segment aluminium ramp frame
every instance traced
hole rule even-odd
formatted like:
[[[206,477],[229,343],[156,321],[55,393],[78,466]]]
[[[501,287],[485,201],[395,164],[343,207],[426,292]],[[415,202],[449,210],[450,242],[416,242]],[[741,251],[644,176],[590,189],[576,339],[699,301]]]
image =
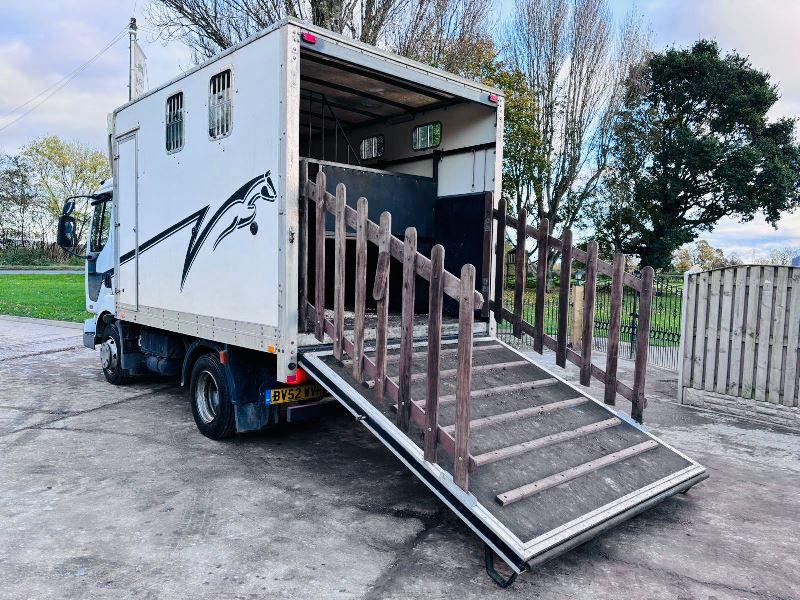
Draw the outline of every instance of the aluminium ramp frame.
[[[478,468],[471,475],[468,493],[454,483],[448,457],[441,452],[438,463],[425,462],[420,436],[404,432],[395,425],[392,407],[375,403],[367,386],[355,384],[349,369],[334,359],[330,347],[308,349],[300,354],[300,364],[368,429],[485,542],[516,574],[561,554],[675,494],[686,490],[707,477],[705,468],[659,440],[625,415],[589,397],[585,392],[539,366],[513,348],[491,337],[474,340],[476,371],[473,381],[475,415],[471,425]],[[502,382],[537,382],[526,391],[512,394],[481,394],[481,380],[486,390],[503,388]],[[426,381],[420,377],[411,395],[418,399]],[[443,365],[442,392],[449,386]],[[448,422],[447,408],[442,408],[442,425]],[[426,347],[421,341],[415,349]]]

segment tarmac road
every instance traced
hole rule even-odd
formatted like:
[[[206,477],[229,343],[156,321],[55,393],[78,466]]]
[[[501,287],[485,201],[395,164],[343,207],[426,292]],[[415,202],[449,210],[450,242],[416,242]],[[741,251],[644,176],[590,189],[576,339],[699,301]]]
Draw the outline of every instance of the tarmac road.
[[[213,443],[197,433],[182,389],[174,383],[150,378],[122,388],[108,385],[100,372],[98,354],[81,346],[81,331],[75,325],[0,317],[0,556],[0,599],[162,598],[166,599],[301,598],[408,598],[669,599],[760,600],[800,598],[800,459],[800,435],[675,405],[673,373],[651,370],[650,403],[644,417],[658,435],[707,466],[712,478],[569,553],[519,577],[512,589],[500,590],[485,575],[480,541],[366,431],[344,413],[319,423]]]

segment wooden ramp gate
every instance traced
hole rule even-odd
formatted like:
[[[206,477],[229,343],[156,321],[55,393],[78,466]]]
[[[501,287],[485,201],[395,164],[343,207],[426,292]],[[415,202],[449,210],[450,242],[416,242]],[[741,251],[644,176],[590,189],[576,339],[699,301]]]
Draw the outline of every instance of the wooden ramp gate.
[[[475,290],[475,268],[465,264],[459,277],[444,271],[444,248],[435,245],[430,259],[417,252],[415,231],[410,227],[403,241],[391,235],[391,215],[384,212],[378,225],[367,218],[367,200],[359,197],[356,208],[347,205],[346,190],[340,183],[334,196],[325,191],[325,173],[319,173],[315,183],[303,178],[304,225],[301,229],[301,269],[311,247],[315,251],[314,300],[308,299],[308,279],[301,275],[302,326],[313,328],[321,347],[302,351],[299,363],[335,397],[483,539],[487,548],[487,570],[502,584],[489,559],[492,550],[518,573],[565,551],[675,493],[685,490],[706,477],[704,468],[651,435],[630,417],[590,398],[585,392],[538,366],[511,347],[490,336],[473,337],[474,316],[487,308],[483,295]],[[403,266],[402,313],[398,339],[391,340],[388,322],[389,276],[393,257]],[[333,310],[325,309],[325,213],[335,215]],[[427,282],[429,293],[426,336],[414,339],[415,283],[420,278]],[[458,334],[451,339],[442,339],[442,306],[446,296],[459,304]],[[368,292],[377,302],[376,335],[368,347],[365,341],[365,304]],[[356,269],[349,278],[345,273],[345,243],[348,227],[356,236]],[[373,243],[379,251],[373,285],[367,290],[367,245]],[[355,308],[352,319],[345,319],[344,286],[355,286]],[[552,340],[562,358],[579,362],[581,357]],[[316,221],[314,241],[309,239],[308,220]],[[616,392],[620,383],[600,373]],[[583,258],[596,265],[596,255]],[[635,417],[637,403],[632,393]]]

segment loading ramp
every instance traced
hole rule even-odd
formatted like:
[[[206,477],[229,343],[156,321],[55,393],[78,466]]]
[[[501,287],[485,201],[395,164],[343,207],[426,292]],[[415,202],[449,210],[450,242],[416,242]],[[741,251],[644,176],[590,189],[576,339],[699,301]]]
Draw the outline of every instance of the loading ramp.
[[[375,399],[374,389],[356,381],[349,365],[334,358],[331,347],[303,352],[299,363],[360,421],[517,573],[560,554],[678,492],[683,492],[706,477],[706,469],[651,435],[631,419],[590,398],[585,392],[542,368],[500,340],[486,338],[474,340],[473,357],[472,418],[470,424],[470,451],[477,466],[470,476],[468,492],[454,484],[452,462],[446,453],[440,453],[435,464],[424,460],[424,431],[414,422],[408,435],[396,426],[396,406]],[[456,389],[456,341],[442,343],[442,370],[439,423],[448,432],[455,428],[455,402],[449,402]],[[425,342],[414,344],[413,372],[424,374]],[[399,347],[388,350],[388,376],[395,378],[399,375]],[[411,397],[424,400],[427,382],[422,378],[412,378]]]
[[[543,324],[544,276],[537,277],[536,315],[533,325],[523,319],[524,251],[518,257],[513,313],[502,306],[505,277],[498,259],[493,300],[476,291],[476,268],[465,263],[458,277],[444,270],[444,247],[434,244],[429,258],[418,252],[416,230],[407,228],[404,241],[392,235],[390,212],[382,212],[379,225],[368,218],[368,199],[359,197],[356,209],[348,205],[346,187],[340,183],[334,196],[327,192],[325,173],[320,170],[312,183],[303,164],[301,170],[300,331],[312,331],[318,345],[300,347],[298,363],[352,413],[485,542],[487,572],[500,586],[511,584],[518,573],[555,556],[708,477],[703,467],[648,433],[640,423],[646,403],[643,392],[652,288],[652,269],[645,268],[641,279],[624,272],[624,256],[616,256],[613,265],[599,260],[594,242],[584,251],[572,245],[569,231],[560,241],[551,237],[546,222],[536,229],[525,225],[524,210],[517,220],[506,214],[502,200],[495,210],[487,193],[484,258],[492,260],[492,220],[497,221],[496,259],[505,257],[504,227],[517,227],[526,236],[537,236],[541,262],[551,246],[562,252],[562,275],[568,281],[572,260],[586,263],[587,280],[585,321],[581,348],[568,348],[566,310],[559,310],[557,337],[545,336]],[[568,360],[580,366],[583,386],[594,376],[606,384],[603,404],[491,335],[476,332],[488,315],[512,321],[516,335],[533,335],[535,350],[554,349],[560,367]],[[629,387],[616,378],[622,290],[626,284],[640,292],[640,330],[633,386]],[[594,289],[598,272],[612,277],[612,323],[605,371],[591,361]],[[401,264],[402,284],[399,325],[389,326],[389,272],[393,262]],[[425,280],[429,297],[426,328],[417,326],[415,280]],[[355,269],[346,269],[346,242],[349,229],[355,232]],[[371,242],[378,250],[374,277],[367,279],[367,247]],[[333,269],[333,308],[325,307],[326,268]],[[443,308],[445,299],[458,305],[457,322],[446,323]],[[496,554],[515,571],[507,580],[493,568]],[[613,408],[617,394],[631,401],[631,418]],[[355,292],[353,313],[345,311],[345,289],[348,282]],[[569,285],[559,291],[559,309],[568,307]],[[375,315],[368,315],[366,303],[368,288],[376,304]],[[333,257],[326,261],[325,238],[334,237]],[[334,233],[329,237],[325,224],[328,213],[334,215]],[[307,264],[313,241],[314,269]],[[483,277],[483,292],[488,295],[488,277]]]

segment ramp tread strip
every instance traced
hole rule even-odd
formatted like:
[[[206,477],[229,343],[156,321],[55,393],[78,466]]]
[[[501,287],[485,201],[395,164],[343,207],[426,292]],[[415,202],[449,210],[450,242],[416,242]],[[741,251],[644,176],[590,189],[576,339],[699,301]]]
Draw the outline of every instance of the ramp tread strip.
[[[471,398],[482,398],[507,393],[540,388],[558,384],[559,380],[555,378],[545,378],[542,379],[496,387],[473,390],[470,395]],[[454,403],[456,399],[455,394],[444,395],[439,397],[439,406],[444,406]]]
[[[518,444],[491,451],[475,456],[475,460],[478,467],[495,462],[513,457],[560,442],[567,441],[619,425],[623,422],[615,417],[603,421],[597,422],[568,431],[560,432]]]
[[[505,348],[499,344],[487,344],[489,345],[473,346],[473,355],[477,353],[489,350],[499,350]],[[457,354],[457,348],[448,348],[440,350],[440,356],[445,356]],[[400,354],[387,354],[387,363],[396,362],[399,360]],[[416,357],[427,356],[428,352],[427,345],[425,350],[415,351],[411,356]],[[352,366],[352,360],[347,360],[343,361],[343,366]],[[365,349],[366,352],[369,349]]]
[[[501,370],[531,364],[528,360],[519,360],[500,363],[496,363],[481,365],[473,365],[471,369],[473,373],[477,371],[483,371],[495,369]],[[426,379],[428,376],[426,372],[418,372],[410,375],[411,381]],[[449,369],[443,369],[439,371],[440,376],[444,376],[456,374],[458,370],[457,368],[453,368]],[[391,378],[397,382],[398,377]]]
[[[650,440],[582,464],[531,483],[497,495],[495,500],[503,506],[528,498],[536,494],[589,473],[633,457],[653,449],[659,446],[657,442]]]
[[[588,398],[582,396],[532,407],[517,410],[488,416],[470,421],[470,431],[474,431],[497,424],[523,419],[564,408],[573,407],[588,402]],[[443,427],[446,432],[453,434],[455,430],[455,424]]]

